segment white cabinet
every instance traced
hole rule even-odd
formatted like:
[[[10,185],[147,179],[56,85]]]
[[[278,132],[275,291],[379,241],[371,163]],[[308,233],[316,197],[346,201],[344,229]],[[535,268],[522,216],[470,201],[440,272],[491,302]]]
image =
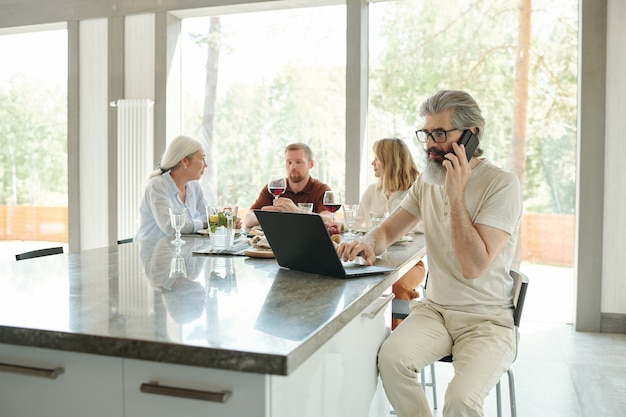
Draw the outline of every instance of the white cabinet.
[[[174,415],[181,417],[204,415],[224,417],[343,417],[347,416],[368,417],[371,401],[377,385],[376,354],[387,333],[383,311],[389,299],[379,298],[366,309],[363,315],[357,316],[288,376],[267,375],[210,369],[134,360],[124,360],[124,392],[126,417],[168,417]],[[189,398],[194,396],[209,397],[208,400]],[[148,390],[153,393],[142,392],[142,385]],[[171,393],[184,396],[175,398]]]
[[[49,417],[170,417],[174,415],[181,417],[203,416],[234,417],[367,417],[377,383],[376,354],[387,333],[383,311],[389,300],[382,297],[376,300],[316,351],[309,353],[306,342],[295,355],[307,355],[307,359],[288,376],[258,374],[170,364],[19,346],[0,344],[0,415],[16,417],[44,416]],[[332,325],[322,331],[333,332]]]
[[[123,416],[122,388],[122,360],[117,358],[11,345],[0,344],[0,416],[21,417],[43,416],[50,417],[76,417],[81,416],[100,417]]]
[[[391,298],[383,296],[376,300],[335,335],[289,376],[271,376],[272,417],[343,417],[347,416],[360,417],[368,416],[371,403],[377,387],[377,374],[376,359],[378,350],[388,333],[383,312]]]
[[[185,366],[124,359],[124,392],[126,417],[161,417],[232,416],[263,417],[268,415],[268,396],[266,395],[267,375]],[[194,399],[198,397],[206,399]]]

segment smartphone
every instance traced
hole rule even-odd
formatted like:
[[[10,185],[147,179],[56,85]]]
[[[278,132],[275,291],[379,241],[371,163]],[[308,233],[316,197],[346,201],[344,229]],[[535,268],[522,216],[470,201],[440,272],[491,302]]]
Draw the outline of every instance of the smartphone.
[[[468,163],[471,158],[479,144],[478,138],[468,129],[464,131],[461,137],[457,143],[460,145],[462,144],[465,146],[465,150],[467,157]]]

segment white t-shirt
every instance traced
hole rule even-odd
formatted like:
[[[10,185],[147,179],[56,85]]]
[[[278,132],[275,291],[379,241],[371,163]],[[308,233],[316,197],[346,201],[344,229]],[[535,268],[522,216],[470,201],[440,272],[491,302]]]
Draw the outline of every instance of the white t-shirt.
[[[473,169],[465,190],[465,197],[467,209],[472,222],[500,229],[511,235],[504,249],[500,252],[484,275],[475,279],[466,279],[462,276],[461,269],[451,244],[451,228],[448,203],[443,187],[422,182],[420,177],[409,190],[401,206],[419,219],[423,219],[429,272],[426,295],[427,300],[451,309],[481,313],[496,313],[501,309],[510,309],[512,305],[513,289],[513,281],[509,274],[517,243],[520,221],[522,213],[522,201],[521,188],[517,177],[513,174],[500,169],[483,159],[479,165]]]

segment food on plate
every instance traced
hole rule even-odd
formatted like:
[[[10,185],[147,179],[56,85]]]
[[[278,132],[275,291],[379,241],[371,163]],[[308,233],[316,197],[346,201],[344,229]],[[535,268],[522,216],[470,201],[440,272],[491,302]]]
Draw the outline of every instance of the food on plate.
[[[326,226],[328,232],[330,236],[332,241],[336,244],[339,244],[341,241],[341,234],[340,236],[341,230],[341,226],[338,224],[331,224]]]
[[[265,236],[264,236],[257,235],[252,238],[249,241],[251,245],[252,246],[259,249],[271,249],[270,245]]]
[[[332,236],[333,235],[339,234],[341,233],[340,226],[336,224],[330,224],[332,225],[328,225],[327,228],[328,233]]]
[[[255,226],[250,229],[249,234],[259,236],[263,236],[264,234],[262,230],[257,226]]]

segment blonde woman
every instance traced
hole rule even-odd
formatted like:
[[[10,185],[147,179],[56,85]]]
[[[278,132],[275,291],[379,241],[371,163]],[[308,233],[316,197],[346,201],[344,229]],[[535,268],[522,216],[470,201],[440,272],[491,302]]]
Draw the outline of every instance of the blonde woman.
[[[411,153],[408,147],[402,140],[394,138],[389,138],[376,141],[373,146],[374,156],[372,163],[375,177],[379,179],[375,184],[371,184],[362,195],[355,223],[357,229],[361,228],[370,229],[372,225],[369,212],[380,213],[390,213],[398,206],[405,196],[407,191],[417,178],[419,174]],[[398,280],[392,287],[396,298],[409,300],[419,296],[416,288],[424,281],[425,269],[423,262],[419,261],[416,265]],[[413,230],[421,233],[421,223]],[[399,323],[394,319],[392,323],[392,329]]]

